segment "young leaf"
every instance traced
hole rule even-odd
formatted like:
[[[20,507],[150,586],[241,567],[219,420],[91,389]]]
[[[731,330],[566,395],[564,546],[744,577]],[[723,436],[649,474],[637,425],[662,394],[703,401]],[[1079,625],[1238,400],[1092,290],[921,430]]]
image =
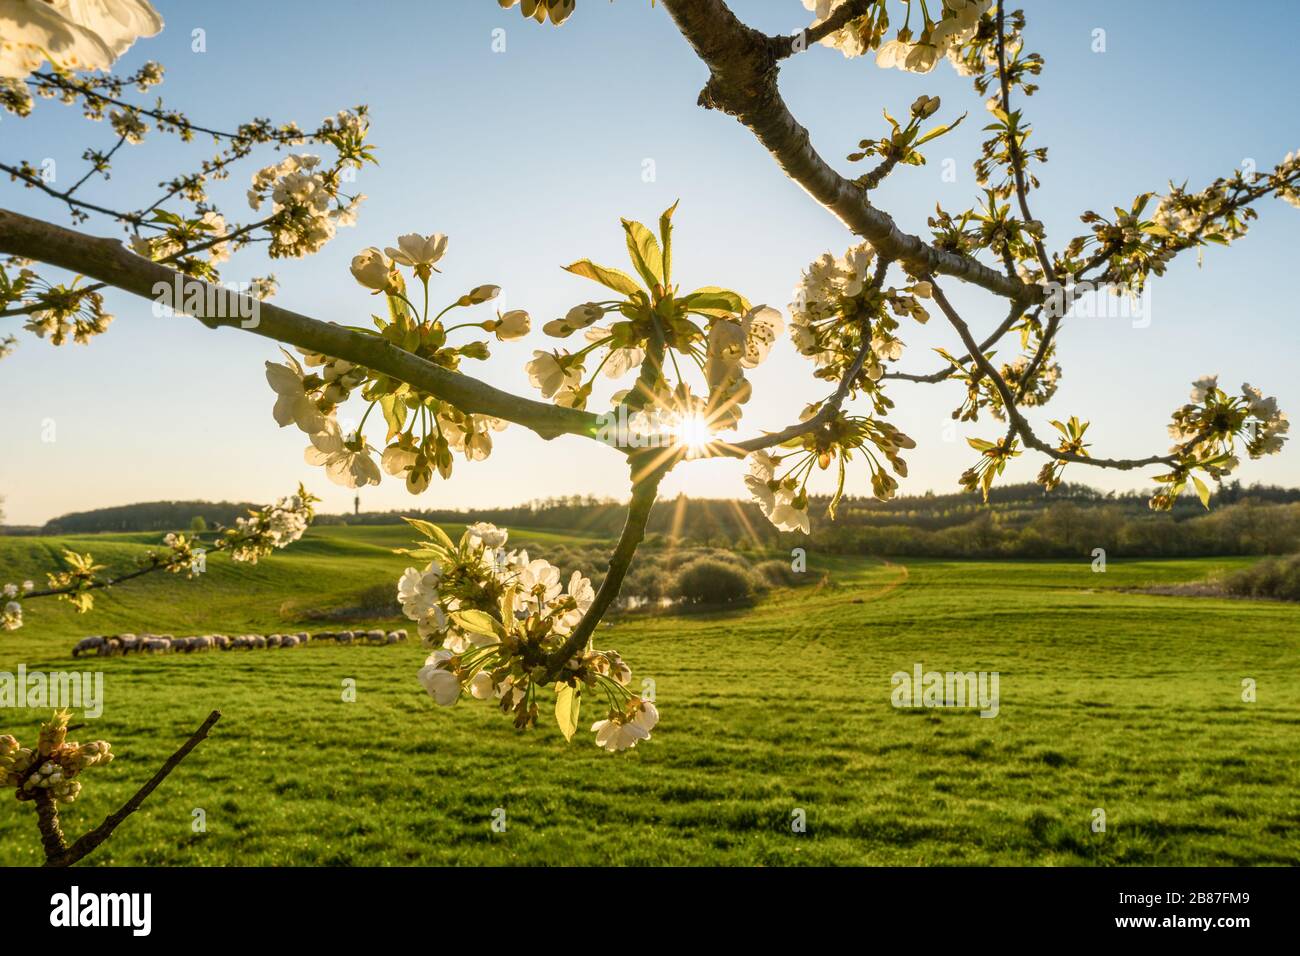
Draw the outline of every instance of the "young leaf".
[[[662,213],[659,220],[659,227],[662,246],[662,271],[666,287],[671,281],[672,217],[680,200],[676,200],[674,204]]]
[[[453,612],[450,616],[453,621],[465,630],[482,635],[499,637],[504,636],[504,627],[487,613],[476,609],[467,609],[460,611]]]
[[[962,116],[952,123],[947,125],[940,125],[919,138],[914,145],[918,147],[956,128],[968,114],[962,114]]]
[[[1198,496],[1204,508],[1209,509],[1211,493],[1209,487],[1198,477],[1192,474],[1191,478]]]
[[[416,324],[409,307],[404,300],[394,295],[386,295],[390,317],[395,325],[404,332],[413,328]]]
[[[662,253],[658,241],[648,228],[639,222],[623,219],[622,224],[626,234],[626,241],[630,257],[636,270],[645,282],[648,289],[653,289],[656,285],[663,286],[664,282]]]
[[[389,393],[382,396],[378,401],[388,427],[386,441],[390,441],[396,436],[402,432],[407,415],[407,409],[405,404],[397,394]]]
[[[834,496],[829,504],[827,513],[831,521],[835,520],[837,508],[842,497],[844,488],[846,472],[845,455],[840,454],[838,464],[838,483]]]
[[[600,283],[613,290],[629,296],[641,291],[634,279],[619,270],[594,264],[588,259],[583,259],[563,268],[571,273],[591,279]]]
[[[558,725],[567,742],[571,741],[578,727],[578,723],[581,699],[581,690],[562,682],[555,685],[556,697],[555,714]]]
[[[438,525],[423,520],[404,517],[404,520],[423,534],[448,550],[455,550],[455,546],[447,534]]]
[[[750,305],[744,297],[732,291],[710,286],[698,289],[680,299],[679,303],[685,310],[697,312],[716,317],[720,317],[747,311]]]

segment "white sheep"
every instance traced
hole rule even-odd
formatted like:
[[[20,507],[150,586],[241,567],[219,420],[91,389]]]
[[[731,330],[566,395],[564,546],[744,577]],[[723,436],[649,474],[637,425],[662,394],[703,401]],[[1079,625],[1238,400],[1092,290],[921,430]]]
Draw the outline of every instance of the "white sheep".
[[[106,643],[106,638],[102,636],[91,636],[81,639],[74,647],[72,653],[74,658],[79,657],[81,653],[93,650],[98,651]]]

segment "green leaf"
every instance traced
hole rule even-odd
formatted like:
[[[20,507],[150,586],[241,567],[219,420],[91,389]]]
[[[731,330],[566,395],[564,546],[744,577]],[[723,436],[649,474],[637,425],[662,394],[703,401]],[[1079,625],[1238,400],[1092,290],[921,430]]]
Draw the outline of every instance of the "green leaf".
[[[455,546],[447,534],[437,525],[424,520],[404,517],[405,521],[423,534],[448,550],[454,550]]]
[[[588,259],[582,259],[568,266],[564,267],[565,271],[594,280],[613,290],[629,296],[641,291],[640,286],[629,276],[619,270],[594,264]]]
[[[746,312],[749,307],[748,301],[742,296],[732,291],[710,286],[700,288],[678,300],[683,309],[717,317]]]
[[[394,554],[401,554],[418,561],[429,561],[438,560],[440,561],[446,557],[447,552],[440,548],[429,546],[430,547],[415,549],[403,549],[405,548],[392,549]]]
[[[671,220],[680,200],[678,200],[660,215],[659,226],[662,248],[662,270],[666,287],[671,281],[672,224]]]
[[[1209,509],[1211,493],[1209,487],[1198,477],[1192,474],[1191,479],[1193,483],[1197,494],[1204,508]]]
[[[837,507],[842,497],[844,488],[846,471],[845,460],[845,454],[842,453],[838,458],[838,482],[836,491],[828,507],[828,515],[831,520],[835,520]]]
[[[485,612],[473,608],[454,612],[450,616],[453,621],[465,630],[487,636],[504,637],[504,627],[495,619]]]
[[[967,114],[963,113],[959,118],[950,124],[938,126],[922,136],[913,145],[918,147],[956,128],[965,119]]]
[[[388,427],[386,441],[390,441],[396,436],[402,432],[407,414],[405,403],[394,392],[382,396],[378,401]]]
[[[581,690],[562,682],[555,685],[556,697],[555,714],[558,725],[567,742],[571,740],[578,729],[578,723],[581,699]]]
[[[390,317],[395,325],[404,332],[413,328],[415,324],[414,318],[409,307],[403,299],[393,295],[386,296]]]
[[[648,228],[639,222],[623,219],[622,224],[626,234],[626,240],[629,254],[636,270],[645,282],[648,289],[664,285],[664,276],[663,257],[658,241]]]

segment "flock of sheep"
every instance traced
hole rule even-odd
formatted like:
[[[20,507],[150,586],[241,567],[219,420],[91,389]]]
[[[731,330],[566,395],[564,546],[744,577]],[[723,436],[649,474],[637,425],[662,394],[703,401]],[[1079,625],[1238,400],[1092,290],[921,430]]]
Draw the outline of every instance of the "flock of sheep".
[[[388,632],[376,629],[364,631],[351,631],[262,635],[248,634],[231,637],[222,634],[182,637],[148,634],[125,634],[110,636],[92,636],[81,639],[74,647],[72,653],[75,658],[87,653],[99,656],[124,655],[130,653],[189,653],[208,650],[227,650],[296,647],[313,642],[332,641],[338,644],[368,643],[373,644],[395,644],[407,640],[407,631],[403,629]]]

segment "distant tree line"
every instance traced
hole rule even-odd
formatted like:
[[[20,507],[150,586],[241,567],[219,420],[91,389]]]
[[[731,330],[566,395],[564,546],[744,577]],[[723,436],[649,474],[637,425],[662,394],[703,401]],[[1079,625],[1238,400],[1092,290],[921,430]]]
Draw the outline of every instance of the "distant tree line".
[[[844,498],[835,522],[820,522],[810,538],[777,532],[752,502],[680,497],[656,502],[648,524],[648,546],[676,543],[726,549],[806,547],[823,552],[909,556],[1054,558],[1087,555],[1097,547],[1114,556],[1159,557],[1284,554],[1300,550],[1300,489],[1229,484],[1220,489],[1209,513],[1192,497],[1180,501],[1171,512],[1153,513],[1147,506],[1145,492],[1107,493],[1083,485],[1065,484],[1049,494],[1033,483],[994,487],[987,506],[966,493],[903,496],[886,503],[867,498]],[[535,501],[515,507],[460,510],[403,511],[317,516],[318,524],[400,524],[404,514],[451,525],[486,520],[502,526],[548,529],[603,539],[619,534],[626,508],[615,500],[576,495]],[[186,501],[145,503],[71,514],[52,520],[40,530],[45,534],[185,530],[198,526],[229,525],[251,505]]]
[[[251,503],[191,501],[159,501],[118,506],[68,514],[50,520],[38,532],[45,535],[117,532],[205,530],[210,527],[232,525],[237,517],[246,516],[250,510],[256,510],[259,506]]]

